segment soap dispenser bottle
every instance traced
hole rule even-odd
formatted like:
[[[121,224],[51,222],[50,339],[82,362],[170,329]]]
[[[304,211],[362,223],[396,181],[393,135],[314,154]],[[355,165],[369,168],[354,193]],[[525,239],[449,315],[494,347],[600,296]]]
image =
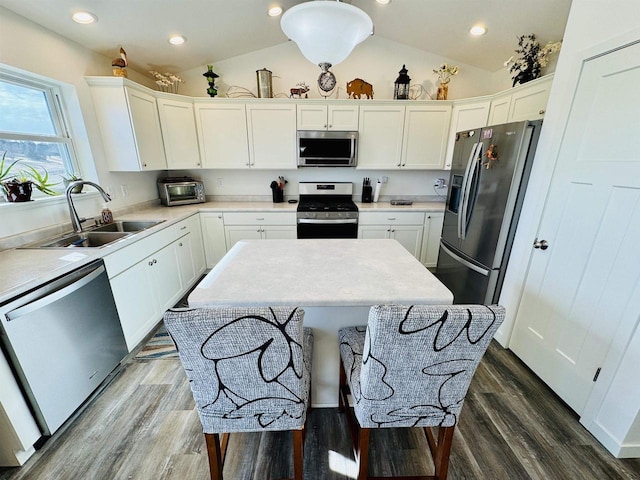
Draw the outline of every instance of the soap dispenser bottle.
[[[103,209],[101,213],[101,219],[103,224],[108,224],[113,222],[113,215],[111,211],[107,206],[108,205],[104,204]]]

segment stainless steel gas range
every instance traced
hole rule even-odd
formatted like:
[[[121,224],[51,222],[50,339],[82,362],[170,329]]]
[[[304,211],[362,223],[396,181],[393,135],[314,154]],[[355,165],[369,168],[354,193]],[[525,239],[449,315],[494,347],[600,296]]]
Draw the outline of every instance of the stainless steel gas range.
[[[354,185],[350,182],[300,182],[299,188],[300,201],[297,209],[297,235],[298,239],[311,238],[357,238],[358,224],[358,208],[352,199]]]

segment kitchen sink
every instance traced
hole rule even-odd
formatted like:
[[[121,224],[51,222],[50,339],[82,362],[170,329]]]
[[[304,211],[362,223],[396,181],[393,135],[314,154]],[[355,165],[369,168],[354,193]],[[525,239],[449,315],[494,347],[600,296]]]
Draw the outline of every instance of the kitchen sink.
[[[101,232],[91,231],[86,232],[67,234],[61,237],[47,239],[20,247],[22,249],[51,249],[91,247],[102,247],[117,241],[132,234],[127,232]]]
[[[153,227],[165,221],[136,221],[132,220],[130,221],[116,221],[112,223],[96,227],[91,229],[91,232],[128,232],[132,233],[141,231]]]

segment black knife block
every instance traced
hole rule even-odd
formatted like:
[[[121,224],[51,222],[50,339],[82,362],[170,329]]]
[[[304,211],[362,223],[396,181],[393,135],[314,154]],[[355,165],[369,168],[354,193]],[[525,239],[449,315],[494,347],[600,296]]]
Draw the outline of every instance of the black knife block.
[[[362,203],[372,203],[372,186],[370,185],[365,185],[363,186],[362,195]]]

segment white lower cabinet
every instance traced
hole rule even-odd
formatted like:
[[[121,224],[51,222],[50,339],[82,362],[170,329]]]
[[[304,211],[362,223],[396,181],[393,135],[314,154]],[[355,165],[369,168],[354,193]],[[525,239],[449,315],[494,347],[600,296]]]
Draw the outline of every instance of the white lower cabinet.
[[[224,223],[222,212],[201,212],[200,217],[206,262],[206,267],[209,269],[213,268],[222,258],[227,252]]]
[[[425,212],[360,212],[359,217],[358,238],[365,239],[390,238],[395,239],[417,258],[420,258],[424,228]]]
[[[231,212],[223,214],[224,222],[225,236],[227,249],[231,249],[237,241],[255,239],[297,239],[296,218],[296,212],[291,212]]]
[[[427,212],[425,222],[424,234],[422,248],[421,261],[427,268],[435,268],[437,265],[439,250],[439,245],[441,236],[444,217],[444,212]]]
[[[205,268],[199,217],[195,215],[185,220],[171,226],[103,258],[106,266],[128,349],[132,351],[152,330],[161,318],[165,310],[173,306],[197,280]]]

